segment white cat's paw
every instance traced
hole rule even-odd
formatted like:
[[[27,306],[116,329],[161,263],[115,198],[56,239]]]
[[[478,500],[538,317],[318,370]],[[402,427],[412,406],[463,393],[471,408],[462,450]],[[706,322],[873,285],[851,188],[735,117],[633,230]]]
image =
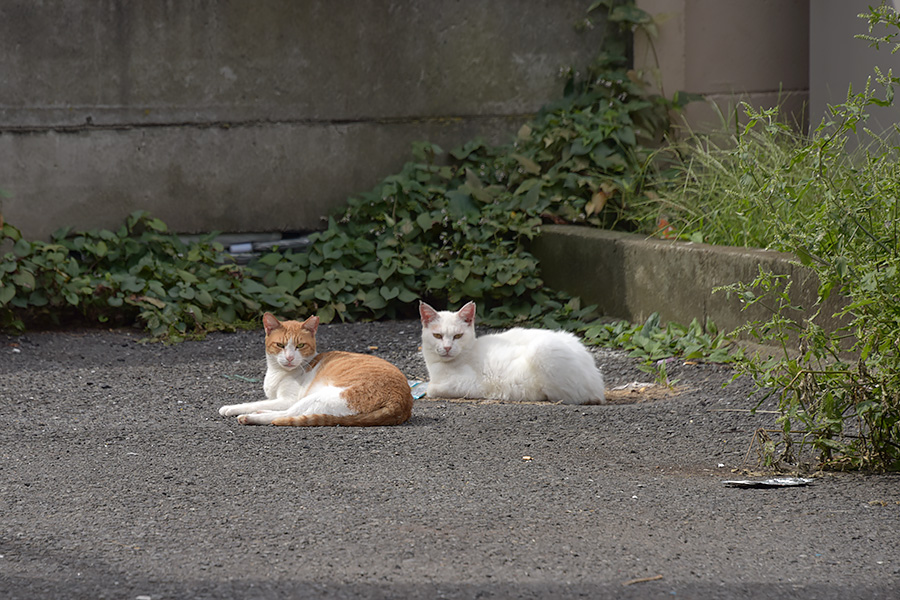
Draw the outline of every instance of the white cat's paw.
[[[274,417],[270,415],[275,411],[259,411],[254,413],[242,414],[237,419],[240,424],[245,425],[265,425],[270,424]]]
[[[221,407],[220,407],[218,411],[220,415],[225,416],[233,416],[241,413],[237,408],[237,405],[226,405]]]

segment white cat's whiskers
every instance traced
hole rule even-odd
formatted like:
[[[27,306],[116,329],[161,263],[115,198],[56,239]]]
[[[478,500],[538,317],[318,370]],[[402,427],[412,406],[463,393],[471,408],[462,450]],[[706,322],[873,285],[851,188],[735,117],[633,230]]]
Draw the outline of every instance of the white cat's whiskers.
[[[457,312],[438,311],[421,301],[420,312],[422,327],[422,350],[430,376],[428,396],[445,398],[479,398],[526,402],[541,401],[575,404],[596,404],[605,402],[603,378],[590,353],[573,334],[561,331],[515,328],[500,334],[476,337],[474,325],[476,310],[475,302],[469,302]]]

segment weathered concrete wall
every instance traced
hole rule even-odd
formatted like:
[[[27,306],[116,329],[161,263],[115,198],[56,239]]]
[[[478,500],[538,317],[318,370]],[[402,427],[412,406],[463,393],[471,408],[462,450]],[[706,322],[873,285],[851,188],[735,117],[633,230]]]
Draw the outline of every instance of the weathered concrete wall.
[[[709,101],[693,103],[686,108],[684,118],[692,129],[702,131],[716,130],[723,125],[722,116],[730,120],[743,101],[757,107],[781,106],[800,121],[808,114],[804,107],[809,97],[809,0],[637,0],[636,5],[654,16],[658,34],[653,40],[640,32],[635,37],[635,66],[648,74],[663,92],[669,96],[679,91],[701,94]]]
[[[580,296],[587,304],[597,304],[602,315],[642,323],[651,313],[658,312],[662,320],[686,324],[696,317],[702,324],[709,318],[722,330],[731,331],[750,321],[766,321],[772,314],[757,304],[745,310],[738,299],[723,292],[713,293],[714,288],[740,282],[751,283],[762,268],[777,274],[789,275],[792,305],[808,310],[816,303],[818,285],[815,275],[803,268],[788,254],[745,248],[735,248],[651,239],[636,235],[582,227],[549,225],[544,227],[531,249],[541,262],[542,276],[548,286]],[[835,293],[828,301],[816,323],[831,330],[840,326],[839,320],[831,318],[838,310],[842,301]]]
[[[810,7],[811,50],[810,57],[810,120],[813,127],[817,126],[825,119],[829,119],[828,106],[844,103],[851,86],[854,93],[863,92],[870,77],[878,97],[884,98],[884,91],[877,82],[874,69],[877,65],[885,75],[891,69],[895,77],[900,71],[900,54],[891,54],[892,44],[881,45],[879,50],[870,46],[868,41],[854,38],[857,34],[868,34],[868,22],[857,15],[867,13],[870,6],[879,6],[871,0],[815,0]],[[866,111],[870,116],[866,127],[877,133],[889,131],[895,123],[900,122],[900,104],[887,107],[870,106]],[[886,28],[876,28],[872,35],[877,36],[892,32]],[[888,4],[900,11],[900,1],[896,0]],[[850,146],[855,147],[856,143],[853,139]]]
[[[6,0],[0,6],[0,187],[12,196],[3,200],[3,215],[31,238],[41,238],[61,226],[116,227],[131,210],[147,209],[179,231],[249,231],[317,228],[323,214],[353,193],[366,190],[409,158],[410,142],[426,139],[448,148],[476,136],[506,141],[525,118],[561,92],[560,67],[587,64],[599,48],[600,30],[577,33],[573,27],[590,4],[584,0],[518,0],[514,2],[399,0],[388,2],[337,3],[326,0],[172,0],[152,2],[121,0],[75,0],[57,3]]]

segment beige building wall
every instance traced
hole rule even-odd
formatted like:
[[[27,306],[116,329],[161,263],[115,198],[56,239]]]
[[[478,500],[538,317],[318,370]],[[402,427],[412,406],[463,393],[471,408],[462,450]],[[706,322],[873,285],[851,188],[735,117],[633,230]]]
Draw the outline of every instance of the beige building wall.
[[[826,116],[828,106],[844,102],[851,87],[855,93],[863,91],[870,76],[877,90],[878,97],[884,98],[883,89],[876,84],[874,67],[878,66],[885,74],[891,69],[894,76],[900,75],[900,52],[891,55],[891,45],[882,45],[880,50],[870,46],[869,42],[854,38],[860,34],[868,33],[868,22],[857,16],[867,11],[869,6],[879,4],[870,0],[815,0],[810,7],[811,38],[810,73],[810,120],[813,127],[817,127]],[[872,120],[868,123],[872,130],[882,132],[900,120],[900,106],[890,107],[871,107]],[[900,0],[896,0],[890,4],[896,8],[900,7]],[[873,32],[876,35],[887,33],[887,29]]]
[[[804,109],[809,97],[809,0],[637,0],[637,6],[653,15],[658,35],[651,39],[641,31],[635,35],[635,66],[667,96],[682,91],[704,95],[709,102],[689,104],[685,112],[686,121],[691,128],[698,130],[714,129],[722,125],[722,114],[731,121],[743,100],[757,107],[768,107],[780,104],[797,119],[805,122]]]

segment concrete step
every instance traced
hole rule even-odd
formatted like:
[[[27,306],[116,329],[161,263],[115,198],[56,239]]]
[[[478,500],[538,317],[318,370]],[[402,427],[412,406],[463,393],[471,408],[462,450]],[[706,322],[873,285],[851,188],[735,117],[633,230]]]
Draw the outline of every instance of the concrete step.
[[[752,282],[762,268],[789,276],[792,283],[790,292],[791,304],[799,309],[790,313],[799,319],[807,317],[815,310],[818,294],[818,277],[789,254],[757,249],[714,246],[687,242],[663,240],[632,234],[570,225],[545,225],[529,249],[541,262],[542,277],[548,286],[581,297],[584,304],[596,304],[602,315],[639,323],[656,311],[663,321],[688,324],[695,318],[704,324],[708,318],[721,330],[731,331],[752,320],[767,320],[771,314],[761,303],[747,307],[736,297],[722,292],[713,293],[714,288],[738,282]],[[827,330],[834,331],[842,322],[834,316],[848,301],[833,293],[826,301],[816,322]]]

